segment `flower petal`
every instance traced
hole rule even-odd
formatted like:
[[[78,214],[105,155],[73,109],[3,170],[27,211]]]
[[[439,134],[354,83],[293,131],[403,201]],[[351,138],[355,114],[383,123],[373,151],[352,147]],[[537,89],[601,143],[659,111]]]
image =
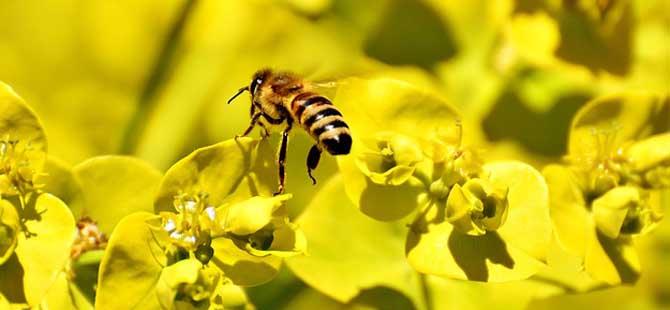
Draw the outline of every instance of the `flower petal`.
[[[632,144],[629,148],[627,148],[625,153],[628,159],[631,161],[635,171],[645,171],[662,164],[670,165],[670,133],[665,133],[652,136]]]
[[[279,271],[279,268],[282,262],[282,258],[270,255],[263,257],[254,256],[241,249],[229,239],[223,238],[213,239],[211,245],[214,250],[214,256],[210,261],[210,265],[213,264],[223,272],[227,278],[231,279],[235,285],[246,286],[256,286],[267,282],[273,279]]]
[[[539,261],[512,246],[507,245],[498,232],[489,232],[480,236],[472,236],[460,232],[447,222],[437,224],[429,224],[426,231],[420,232],[412,229],[407,237],[406,247],[407,259],[412,267],[419,272],[455,279],[488,282],[505,282],[525,279],[537,272],[542,265]]]
[[[547,185],[541,174],[531,166],[524,163],[511,161],[492,163],[484,165],[485,174],[489,174],[489,181],[494,185],[507,189],[508,208],[506,220],[497,231],[508,246],[514,247],[541,261],[546,261],[546,251],[552,239],[553,228],[549,213],[549,195]]]
[[[270,195],[276,188],[276,173],[275,168],[272,164],[274,160],[274,152],[270,148],[267,141],[263,142],[248,138],[232,139],[196,150],[176,163],[166,172],[160,185],[154,207],[156,211],[174,211],[173,203],[174,197],[182,193],[194,195],[207,192],[210,205],[221,205],[224,201],[224,197],[228,201],[245,199],[251,196],[262,195]]]
[[[589,246],[590,239],[586,236],[590,236],[595,228],[590,212],[587,209],[582,193],[575,176],[569,168],[559,165],[549,165],[542,170],[549,189],[550,210],[551,218],[555,232],[560,244],[570,253],[583,258]]]
[[[287,265],[302,280],[319,291],[334,299],[344,303],[349,302],[361,293],[374,287],[381,286],[395,290],[414,302],[415,306],[422,302],[418,274],[408,266],[403,255],[404,239],[407,229],[402,223],[388,223],[376,221],[360,213],[344,195],[344,186],[342,177],[337,176],[327,182],[296,222],[304,231],[309,243],[309,255],[297,256],[286,260]]]
[[[640,203],[640,195],[639,191],[636,187],[628,186],[621,186],[610,190],[600,197],[593,201],[592,206],[592,212],[597,228],[606,236],[613,239],[618,238],[623,224],[629,209]]]
[[[670,111],[670,97],[657,96],[648,94],[623,93],[619,94],[601,97],[592,100],[579,110],[573,119],[569,137],[569,155],[590,158],[601,148],[602,141],[598,141],[598,136],[594,135],[594,131],[604,130],[611,133],[608,138],[613,146],[619,146],[630,140],[639,140],[647,136],[668,131],[670,127],[667,116]]]
[[[111,236],[103,258],[100,267],[95,305],[95,309],[116,309],[129,307],[146,308],[160,308],[159,301],[155,294],[156,284],[159,279],[164,266],[168,263],[167,258],[154,237],[154,233],[147,224],[148,220],[157,218],[153,214],[145,212],[138,212],[125,217],[118,224]]]
[[[623,283],[635,283],[639,277],[640,269],[640,263],[631,238],[625,238],[611,239],[599,233],[594,232],[588,243],[589,247],[584,258],[584,268],[594,278],[605,282],[611,285],[617,285]]]
[[[40,121],[31,108],[15,93],[11,87],[4,83],[0,82],[0,138],[4,138],[7,134],[11,140],[19,140],[29,144],[35,149],[43,152],[47,152],[47,143],[44,131]]]
[[[288,200],[293,196],[290,194],[268,197],[256,196],[241,202],[234,203],[228,207],[228,211],[225,222],[224,230],[240,236],[252,234],[258,231],[265,226],[270,223],[275,212]]]
[[[152,212],[153,201],[161,179],[161,173],[143,161],[136,158],[123,156],[99,156],[87,160],[74,167],[74,173],[81,187],[84,200],[84,207],[79,215],[88,216],[95,220],[102,231],[109,235],[115,226],[123,217],[132,213],[141,211]]]
[[[26,299],[30,305],[36,305],[40,303],[51,286],[65,266],[69,258],[70,249],[75,238],[75,221],[70,211],[64,203],[54,196],[47,194],[41,194],[36,198],[34,205],[28,204],[26,208],[30,213],[23,215],[26,220],[24,231],[20,234],[15,252],[24,270],[29,271],[25,273],[23,280]],[[28,215],[32,213],[40,216],[36,217]],[[30,237],[25,236],[30,233]]]

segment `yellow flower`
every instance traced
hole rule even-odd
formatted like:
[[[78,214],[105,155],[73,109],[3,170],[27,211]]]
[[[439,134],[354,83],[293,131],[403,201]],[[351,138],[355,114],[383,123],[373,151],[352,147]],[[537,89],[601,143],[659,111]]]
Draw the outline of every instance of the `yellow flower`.
[[[467,181],[462,187],[457,184],[452,187],[446,202],[446,220],[453,224],[458,231],[471,235],[482,235],[489,231],[495,231],[503,224],[506,218],[509,203],[507,197],[508,190],[506,187],[496,186],[483,179],[475,178]]]

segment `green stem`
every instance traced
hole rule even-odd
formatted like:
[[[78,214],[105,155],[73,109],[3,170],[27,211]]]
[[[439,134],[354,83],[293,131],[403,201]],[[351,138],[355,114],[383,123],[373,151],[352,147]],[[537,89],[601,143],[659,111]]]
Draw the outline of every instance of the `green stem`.
[[[158,57],[138,99],[137,108],[126,128],[123,136],[120,148],[121,153],[126,154],[132,154],[136,149],[139,138],[145,130],[146,121],[152,113],[155,108],[156,101],[153,100],[159,88],[169,76],[170,64],[174,62],[176,52],[179,41],[185,28],[185,25],[196,4],[197,0],[187,0],[184,4],[169,32]]]

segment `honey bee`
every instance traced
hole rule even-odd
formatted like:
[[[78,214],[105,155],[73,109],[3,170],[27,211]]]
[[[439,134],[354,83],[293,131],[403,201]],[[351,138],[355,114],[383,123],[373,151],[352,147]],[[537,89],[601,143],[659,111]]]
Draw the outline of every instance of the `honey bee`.
[[[266,125],[279,125],[287,123],[282,132],[282,138],[278,157],[279,181],[278,190],[273,194],[277,195],[284,192],[286,172],[285,170],[288,136],[295,122],[308,132],[310,136],[316,140],[316,144],[312,146],[307,157],[307,172],[314,185],[317,181],[312,175],[312,170],[316,169],[320,159],[321,154],[324,149],[332,155],[345,155],[349,153],[352,145],[352,139],[349,127],[344,120],[342,113],[335,107],[329,99],[315,92],[313,84],[306,81],[297,75],[289,72],[275,72],[269,69],[258,70],[254,75],[250,85],[240,88],[234,96],[228,100],[228,104],[245,91],[251,92],[251,107],[250,111],[251,121],[247,129],[235,138],[246,136],[258,125],[263,129],[263,138],[270,136]]]

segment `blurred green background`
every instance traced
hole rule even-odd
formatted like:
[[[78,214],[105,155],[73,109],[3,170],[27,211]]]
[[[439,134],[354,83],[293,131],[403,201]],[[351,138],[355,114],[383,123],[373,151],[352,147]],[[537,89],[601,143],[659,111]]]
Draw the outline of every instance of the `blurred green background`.
[[[0,79],[13,87],[36,111],[42,120],[50,142],[50,154],[72,165],[99,154],[132,154],[163,171],[194,149],[233,137],[248,126],[248,105],[244,99],[227,106],[225,102],[241,86],[247,84],[254,71],[263,67],[291,70],[317,81],[332,81],[349,76],[384,75],[405,80],[437,94],[463,111],[466,142],[482,147],[488,159],[520,159],[538,168],[563,156],[570,122],[575,112],[590,99],[600,95],[627,92],[648,92],[664,94],[670,93],[670,0],[545,0],[494,1],[396,0],[363,1],[349,0],[114,0],[0,0]],[[478,284],[429,278],[435,284],[432,293],[434,307],[562,309],[566,307],[587,308],[653,309],[670,307],[670,224],[666,219],[655,233],[640,242],[643,274],[637,285],[587,293],[531,299],[523,283],[506,285]],[[381,286],[366,290],[346,306],[303,283],[286,267],[280,276],[270,283],[248,290],[252,302],[260,309],[381,307],[397,309],[412,308],[412,302],[400,292]],[[333,158],[325,155],[315,176],[321,181],[315,188],[304,174],[304,161],[312,141],[306,134],[294,132],[288,154],[289,175],[288,190],[295,196],[289,203],[291,215],[298,216],[337,168]]]

